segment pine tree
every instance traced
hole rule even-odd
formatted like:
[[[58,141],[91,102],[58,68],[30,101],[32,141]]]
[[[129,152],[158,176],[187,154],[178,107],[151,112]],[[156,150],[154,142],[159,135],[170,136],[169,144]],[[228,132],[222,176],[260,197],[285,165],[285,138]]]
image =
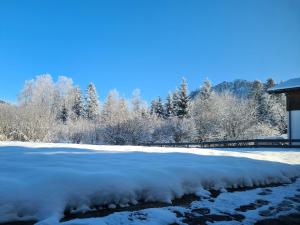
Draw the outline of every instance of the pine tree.
[[[156,113],[157,103],[156,99],[155,99],[151,101],[150,112],[151,115],[155,115]]]
[[[264,88],[261,82],[257,80],[255,80],[252,85],[249,95],[249,98],[255,103],[256,107],[256,114],[258,119],[262,122],[266,121],[267,110],[268,106],[267,107],[268,101],[268,96],[264,95],[265,91],[264,92]]]
[[[64,103],[61,108],[60,114],[59,115],[59,119],[65,124],[67,123],[69,115],[68,110],[65,103]]]
[[[164,113],[165,111],[165,117],[167,118],[171,117],[175,115],[175,109],[173,95],[172,93],[169,93],[166,100],[165,108]]]
[[[258,113],[258,117],[261,122],[270,123],[271,117],[270,106],[271,102],[270,95],[267,93],[263,93],[260,97],[258,104],[258,109],[257,107]]]
[[[257,80],[255,80],[252,85],[249,95],[249,98],[252,99],[257,102],[259,101],[263,93],[263,86],[261,82]]]
[[[96,88],[94,84],[92,83],[90,83],[87,88],[86,95],[86,117],[91,120],[92,120],[96,119],[99,114],[99,103]]]
[[[184,77],[182,80],[182,81],[178,94],[177,107],[178,111],[177,112],[177,116],[180,118],[188,117],[189,113],[189,99],[188,92],[187,83]]]
[[[266,91],[270,88],[275,86],[275,82],[272,78],[268,78],[270,79],[267,79],[266,84],[265,82],[264,87],[265,91]]]
[[[162,118],[164,115],[164,110],[162,101],[160,97],[158,97],[157,104],[157,109],[156,113],[158,116],[158,117]]]
[[[150,113],[153,115],[155,115],[160,118],[164,117],[164,110],[161,98],[159,96],[158,98],[152,101],[151,106]]]
[[[175,107],[173,107],[174,111],[174,116],[176,116],[176,118],[179,114],[179,106],[180,96],[178,88],[176,88],[175,93],[174,91],[172,96],[173,100],[173,104],[174,102],[173,106]]]
[[[73,103],[72,110],[75,115],[76,119],[78,119],[82,117],[84,117],[84,104],[80,88],[79,87],[75,87],[77,88],[74,88],[74,93],[73,91],[74,98]]]

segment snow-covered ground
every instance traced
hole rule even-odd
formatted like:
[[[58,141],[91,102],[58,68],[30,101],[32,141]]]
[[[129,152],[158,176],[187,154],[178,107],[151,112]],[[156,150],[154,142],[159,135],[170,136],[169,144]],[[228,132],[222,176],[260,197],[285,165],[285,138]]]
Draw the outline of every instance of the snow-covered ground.
[[[198,223],[205,221],[209,224],[220,225],[252,225],[259,220],[277,217],[281,215],[287,215],[291,213],[297,212],[296,208],[300,206],[300,178],[294,183],[284,186],[269,188],[258,188],[253,190],[232,192],[224,192],[214,199],[209,196],[207,196],[198,201],[195,201],[187,207],[168,207],[147,209],[134,212],[127,212],[117,213],[101,218],[77,219],[60,224],[63,225],[108,225],[119,224],[142,225],[153,225],[176,224],[185,224],[194,219],[195,225],[195,218]],[[214,217],[220,221],[211,222],[207,221]]]
[[[16,220],[38,220],[42,224],[56,224],[63,216],[65,208],[70,208],[77,211],[89,210],[91,206],[100,206],[113,208],[126,206],[143,201],[170,202],[175,198],[179,198],[186,194],[194,193],[200,196],[207,195],[205,190],[212,189],[223,190],[227,188],[248,187],[273,183],[289,183],[291,179],[300,175],[300,150],[272,149],[242,149],[220,150],[184,148],[171,148],[120,146],[99,146],[85,145],[0,142],[0,222]],[[158,218],[154,224],[167,224],[175,218],[174,213],[161,209],[147,209],[148,218]],[[117,213],[103,219],[90,219],[80,224],[93,224],[89,221],[97,220],[97,224],[122,224],[122,217],[127,213]],[[144,224],[138,220],[135,224]],[[79,224],[75,221],[72,224]],[[109,218],[109,222],[104,222]]]

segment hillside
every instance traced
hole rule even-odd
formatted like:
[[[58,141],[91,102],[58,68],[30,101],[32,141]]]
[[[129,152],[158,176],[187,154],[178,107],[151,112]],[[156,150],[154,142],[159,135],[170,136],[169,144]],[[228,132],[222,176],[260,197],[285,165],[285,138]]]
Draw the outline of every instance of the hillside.
[[[242,98],[246,97],[250,93],[251,87],[252,86],[254,81],[250,81],[239,79],[232,81],[225,81],[216,85],[212,87],[212,90],[218,93],[226,92],[230,92],[237,96]],[[191,97],[193,98],[199,93],[199,89],[196,90],[191,92]]]

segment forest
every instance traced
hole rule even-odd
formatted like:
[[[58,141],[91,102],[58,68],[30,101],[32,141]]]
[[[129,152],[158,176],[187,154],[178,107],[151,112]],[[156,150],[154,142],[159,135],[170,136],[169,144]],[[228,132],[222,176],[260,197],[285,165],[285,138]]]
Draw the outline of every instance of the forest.
[[[248,89],[241,85],[242,94],[238,94],[226,86],[213,86],[209,80],[205,80],[198,90],[189,92],[187,80],[183,78],[178,88],[174,88],[173,92],[168,93],[165,98],[158,97],[149,104],[141,98],[139,90],[134,90],[130,99],[120,95],[117,90],[110,91],[105,100],[100,101],[95,85],[91,82],[84,92],[74,84],[71,78],[60,76],[55,82],[50,74],[38,75],[35,79],[26,81],[20,93],[16,105],[1,101],[0,106],[0,141],[58,142],[69,143],[136,145],[148,143],[176,143],[221,140],[229,140],[276,137],[287,133],[287,118],[285,96],[269,94],[265,91],[276,84],[271,77],[264,82],[256,81],[247,82]]]

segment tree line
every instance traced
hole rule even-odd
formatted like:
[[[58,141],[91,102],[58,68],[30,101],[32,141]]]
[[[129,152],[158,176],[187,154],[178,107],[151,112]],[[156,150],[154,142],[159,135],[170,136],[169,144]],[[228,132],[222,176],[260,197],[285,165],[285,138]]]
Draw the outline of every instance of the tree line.
[[[0,140],[50,142],[84,143],[91,144],[136,144],[165,142],[169,143],[192,142],[216,140],[225,140],[246,139],[270,136],[277,136],[287,133],[287,116],[285,108],[285,98],[282,94],[270,95],[265,91],[276,84],[273,79],[269,79],[264,83],[254,80],[250,92],[243,98],[237,96],[229,91],[215,92],[209,80],[205,80],[198,93],[193,97],[189,94],[187,81],[183,79],[179,87],[174,91],[169,93],[164,101],[160,96],[151,102],[150,106],[142,99],[138,90],[134,91],[130,99],[120,96],[117,90],[110,91],[104,101],[100,103],[96,87],[93,83],[89,84],[83,94],[79,86],[74,85],[72,79],[62,76],[55,82],[49,74],[38,76],[34,79],[25,82],[24,86],[19,95],[17,105],[0,103]]]

